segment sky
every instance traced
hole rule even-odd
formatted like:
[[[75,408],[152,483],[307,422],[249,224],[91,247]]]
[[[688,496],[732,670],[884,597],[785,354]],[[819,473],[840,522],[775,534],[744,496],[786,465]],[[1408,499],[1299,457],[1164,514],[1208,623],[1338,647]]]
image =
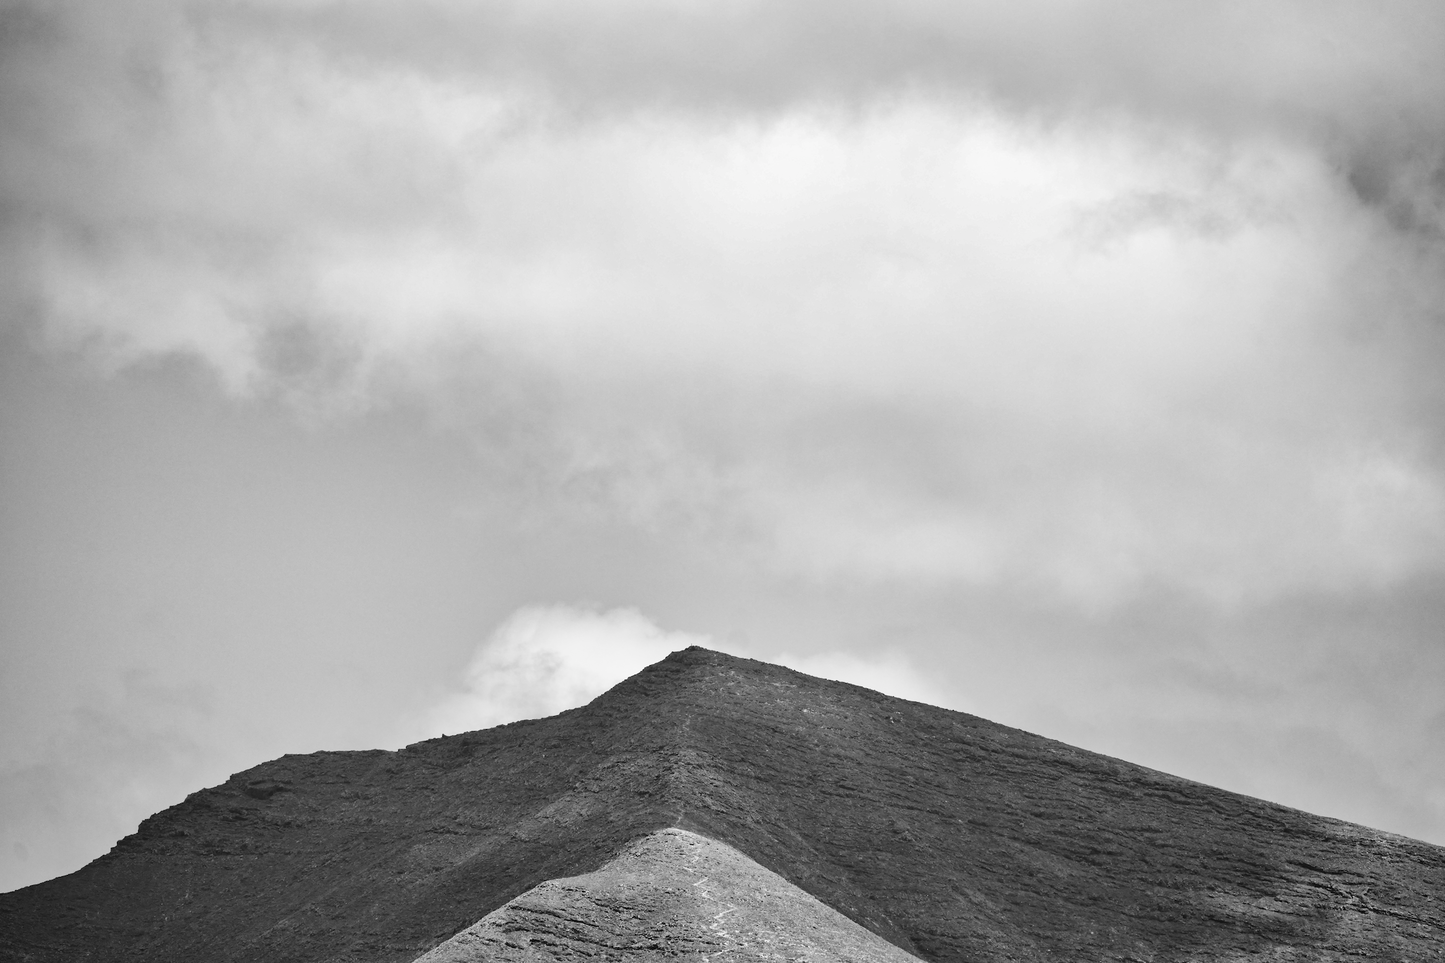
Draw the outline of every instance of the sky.
[[[963,711],[1236,791],[1445,845],[1445,176],[1445,7],[1432,0],[1036,0],[1006,4],[892,0],[0,0],[0,891],[74,871],[184,795],[282,753],[386,747],[576,706],[674,648],[701,644]]]

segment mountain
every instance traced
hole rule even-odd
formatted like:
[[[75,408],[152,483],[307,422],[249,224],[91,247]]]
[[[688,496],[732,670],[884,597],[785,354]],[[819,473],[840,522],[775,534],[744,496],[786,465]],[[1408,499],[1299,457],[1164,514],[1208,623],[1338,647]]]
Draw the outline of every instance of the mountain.
[[[548,718],[422,742],[398,751],[296,754],[262,764],[148,819],[109,853],[76,873],[0,896],[0,959],[36,961],[411,961],[434,950],[450,963],[469,945],[488,961],[487,934],[510,932],[537,906],[615,905],[620,881],[671,845],[686,842],[737,868],[733,895],[791,886],[813,898],[821,950],[861,936],[821,920],[831,910],[908,955],[937,961],[1428,961],[1445,955],[1445,849],[1201,785],[969,716],[693,647],[673,654],[582,707]],[[694,935],[626,951],[584,942],[516,960],[595,959],[706,958],[706,913],[677,896],[687,872],[675,864],[636,917],[640,934],[652,925]],[[580,927],[624,932],[590,909],[572,920]],[[723,960],[772,959],[757,945],[729,949]],[[787,920],[759,918],[750,923],[758,933],[786,931]],[[857,943],[860,962],[879,946]],[[506,951],[544,952],[544,942]]]

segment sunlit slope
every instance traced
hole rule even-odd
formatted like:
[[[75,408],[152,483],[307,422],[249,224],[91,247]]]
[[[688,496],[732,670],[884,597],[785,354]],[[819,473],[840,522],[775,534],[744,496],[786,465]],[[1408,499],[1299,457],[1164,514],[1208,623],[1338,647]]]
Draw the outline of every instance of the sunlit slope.
[[[715,957],[737,963],[785,960],[841,963],[916,963],[916,958],[885,941],[728,846],[684,830],[667,828],[639,839],[593,873],[543,883],[516,898],[424,956],[417,963],[543,963],[596,957],[646,963]]]
[[[591,873],[650,832],[675,825],[724,843],[905,951],[930,960],[1431,960],[1445,947],[1445,850],[1200,785],[967,716],[700,649],[689,649],[651,667],[583,708],[551,718],[431,741],[399,751],[285,757],[234,777],[149,820],[111,853],[76,874],[0,897],[0,958],[62,960],[413,960],[544,881]]]

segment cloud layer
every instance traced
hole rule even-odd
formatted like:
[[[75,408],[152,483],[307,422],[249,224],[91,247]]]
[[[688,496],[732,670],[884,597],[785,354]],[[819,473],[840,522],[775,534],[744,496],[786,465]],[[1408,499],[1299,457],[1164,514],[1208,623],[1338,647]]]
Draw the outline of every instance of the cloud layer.
[[[7,12],[7,146],[2,157],[13,309],[37,319],[44,337],[112,368],[171,351],[204,356],[234,393],[283,396],[313,419],[419,397],[527,490],[646,526],[679,526],[793,575],[1032,587],[1087,607],[1108,606],[1157,582],[1227,604],[1301,590],[1389,583],[1439,563],[1442,508],[1432,371],[1439,356],[1441,145],[1428,108],[1441,92],[1436,44],[1443,19],[1431,4],[1219,5],[1174,17],[1128,2],[1026,6],[1006,15],[989,6],[621,5],[174,4],[13,6]]]

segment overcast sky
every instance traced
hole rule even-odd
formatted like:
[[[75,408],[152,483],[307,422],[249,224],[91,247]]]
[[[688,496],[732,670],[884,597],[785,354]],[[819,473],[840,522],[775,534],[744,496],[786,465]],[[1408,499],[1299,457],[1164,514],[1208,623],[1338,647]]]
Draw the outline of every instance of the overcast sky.
[[[573,706],[675,647],[703,643],[966,711],[1231,789],[1445,844],[1445,7],[1436,0],[1063,0],[1001,4],[890,0],[495,0],[0,0],[0,890],[78,869],[158,809],[279,753],[387,746]]]

